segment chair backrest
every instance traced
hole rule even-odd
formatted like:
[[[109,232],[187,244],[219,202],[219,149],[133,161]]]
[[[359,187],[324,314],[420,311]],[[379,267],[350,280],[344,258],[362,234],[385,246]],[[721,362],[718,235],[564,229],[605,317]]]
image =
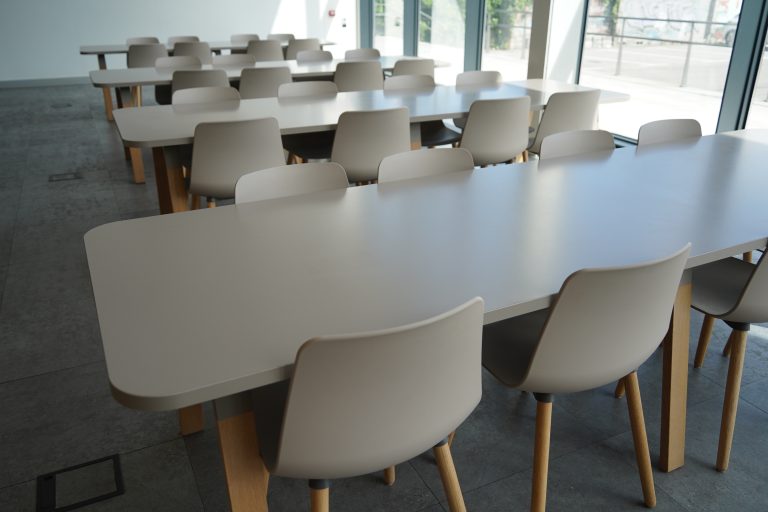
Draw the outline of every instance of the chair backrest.
[[[131,46],[129,45],[142,44],[158,44],[160,40],[156,37],[134,37],[126,39],[126,45]]]
[[[372,48],[359,48],[345,51],[345,60],[362,60],[379,59],[381,55],[378,49]]]
[[[500,84],[502,79],[501,74],[497,71],[465,71],[456,76],[456,87],[492,86],[496,86]]]
[[[570,275],[565,281],[551,309],[525,376],[518,387],[525,390],[543,393],[575,392],[595,388],[612,382],[634,371],[654,352],[668,330],[671,312],[690,247],[688,243],[684,248],[667,257],[651,262],[622,267],[580,270]]]
[[[315,38],[309,38],[307,39],[295,39],[290,41],[287,47],[285,55],[286,60],[291,60],[296,59],[296,56],[299,51],[316,51],[321,50],[321,46],[319,40]]]
[[[281,475],[298,477],[312,474],[331,479],[365,474],[409,459],[431,448],[461,424],[477,406],[481,397],[481,347],[483,308],[482,298],[475,298],[455,309],[421,322],[376,332],[314,338],[304,343],[297,353],[286,406],[274,472]]]
[[[382,183],[443,174],[454,172],[472,170],[474,166],[472,156],[468,150],[460,148],[435,148],[410,151],[385,157],[380,163],[378,173],[378,184]]]
[[[351,61],[347,62],[338,62],[334,76],[334,81],[337,85],[340,92],[354,91],[373,90],[383,89],[383,72],[380,62],[376,61]]]
[[[199,42],[199,36],[173,36],[168,38],[167,45],[170,49],[174,49],[176,43],[185,42]]]
[[[586,154],[591,153],[611,151],[616,147],[611,133],[603,130],[577,130],[557,133],[545,137],[541,144],[539,155],[541,160]]]
[[[766,253],[763,253],[735,306],[725,317],[730,321],[749,323],[763,323],[768,322],[768,263],[766,263]]]
[[[289,43],[295,39],[294,34],[286,33],[271,33],[273,34],[268,34],[267,39],[270,40],[274,40],[280,42]]]
[[[202,65],[199,59],[193,56],[169,56],[157,58],[155,62],[155,68],[159,70],[199,70]]]
[[[650,122],[641,126],[638,133],[637,146],[643,145],[675,141],[688,138],[696,138],[701,137],[702,133],[700,123],[694,119],[668,119]]]
[[[284,165],[285,160],[279,128],[276,118],[265,118],[252,120],[209,123],[199,123],[195,129],[190,180],[190,193],[217,198],[234,198],[236,183],[241,176],[253,171]]]
[[[409,75],[425,75],[434,77],[434,69],[435,65],[433,59],[403,59],[396,61],[392,71],[392,76]]]
[[[211,103],[229,101],[240,101],[240,96],[237,89],[229,86],[207,86],[203,87],[197,87],[187,88],[175,91],[172,95],[172,105],[194,104]]]
[[[332,149],[331,160],[340,163],[346,171],[351,182],[361,182],[372,181],[377,178],[379,165],[386,156],[410,150],[410,126],[408,108],[402,107],[385,110],[344,112],[340,115]]]
[[[550,96],[540,122],[533,142],[529,148],[530,152],[538,154],[543,139],[549,135],[565,131],[584,130],[594,129],[597,115],[597,109],[601,90],[591,90],[555,93]]]
[[[327,81],[306,81],[304,82],[292,82],[279,85],[277,94],[278,98],[291,98],[328,97],[335,96],[338,91],[335,83]]]
[[[147,44],[131,44],[128,49],[127,58],[127,68],[151,67],[155,67],[155,63],[158,58],[168,58],[167,48],[162,44],[156,43],[151,43]]]
[[[401,75],[388,77],[384,80],[384,91],[426,90],[430,90],[434,89],[435,85],[434,79],[428,75]]]
[[[299,195],[327,190],[346,188],[348,184],[346,172],[339,164],[332,162],[314,162],[292,165],[285,165],[251,172],[240,177],[235,186],[235,204]]]
[[[272,61],[277,61],[284,60],[284,55],[279,41],[273,40],[254,40],[249,41],[246,53],[255,57],[257,62]]]
[[[230,84],[225,70],[219,69],[207,69],[203,70],[177,70],[173,72],[171,84],[172,94],[179,90],[188,88],[217,86],[228,87]]]
[[[232,43],[247,43],[253,40],[260,40],[259,34],[233,34],[230,39]]]
[[[174,47],[173,54],[179,56],[194,56],[199,58],[202,64],[212,64],[212,53],[210,47],[207,42],[177,42]]]
[[[292,79],[291,73],[289,68],[285,66],[280,67],[258,68],[247,68],[242,70],[241,75],[239,89],[241,98],[245,99],[271,97],[277,97],[279,86],[286,83],[291,83]]]
[[[484,100],[475,100],[470,107],[460,142],[459,147],[468,149],[473,156],[474,164],[479,166],[506,162],[510,161],[525,150],[529,142],[528,124],[530,108],[530,97],[525,96],[517,98]]]
[[[302,50],[296,53],[296,59],[297,63],[316,62],[329,62],[333,60],[333,56],[331,52],[327,51],[319,50]]]
[[[256,61],[255,57],[252,55],[242,54],[217,55],[213,55],[212,60],[213,67],[244,67],[253,66]]]

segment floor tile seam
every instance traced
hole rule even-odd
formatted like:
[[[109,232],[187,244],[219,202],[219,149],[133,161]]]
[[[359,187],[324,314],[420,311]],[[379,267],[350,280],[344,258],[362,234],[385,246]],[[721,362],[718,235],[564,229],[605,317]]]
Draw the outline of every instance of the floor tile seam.
[[[16,378],[5,381],[0,381],[0,387],[5,385],[19,382],[24,380],[37,378],[50,375],[55,373],[77,369],[82,368],[86,366],[92,365],[105,361],[104,357],[91,361],[82,363],[67,367],[49,371],[43,372],[37,374],[21,377]]]
[[[426,481],[412,462],[409,460],[405,462],[410,466],[411,470],[415,473],[424,486],[434,498],[436,503],[442,507],[441,499]],[[434,505],[434,503],[427,506],[419,510],[422,510]],[[436,464],[433,470],[438,471]],[[394,485],[397,485],[396,480]]]
[[[180,434],[178,436],[182,441],[184,445],[184,450],[191,469],[194,481],[195,488],[202,505],[202,509],[205,510],[205,504],[203,500],[203,495],[200,483],[201,478],[198,478],[198,472],[192,462],[191,450],[189,445],[186,441],[186,437]],[[216,454],[221,454],[218,450]],[[204,475],[200,474],[201,477]]]

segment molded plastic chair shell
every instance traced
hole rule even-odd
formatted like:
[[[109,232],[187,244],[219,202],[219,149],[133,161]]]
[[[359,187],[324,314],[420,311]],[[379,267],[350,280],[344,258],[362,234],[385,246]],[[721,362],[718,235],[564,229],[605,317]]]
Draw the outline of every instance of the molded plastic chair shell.
[[[172,105],[211,103],[229,101],[240,101],[240,96],[236,88],[228,86],[212,86],[208,87],[197,87],[182,89],[172,93]]]
[[[333,56],[331,52],[327,51],[319,50],[302,50],[297,53],[296,56],[297,63],[318,62],[329,62],[333,60]]]
[[[497,71],[465,71],[456,76],[456,87],[494,87],[499,85],[502,80],[501,74]]]
[[[702,133],[701,127],[698,121],[694,119],[668,119],[650,122],[641,126],[638,133],[637,146],[643,145],[675,141],[683,139],[701,137]]]
[[[486,326],[484,333],[483,363],[499,380],[512,387],[537,393],[567,393],[593,389],[615,381],[633,372],[651,356],[668,330],[670,316],[690,247],[688,243],[684,248],[667,257],[655,261],[623,267],[579,270],[565,280],[550,310],[546,310]]]
[[[134,37],[126,39],[126,45],[131,46],[129,45],[142,44],[159,44],[159,40],[157,37],[153,37]]]
[[[255,64],[256,60],[255,56],[246,54],[231,54],[227,55],[213,55],[212,60],[213,67],[251,67]]]
[[[542,142],[539,155],[541,160],[601,152],[613,151],[615,148],[615,144],[612,133],[602,130],[578,130],[553,134],[546,137]]]
[[[363,182],[372,181],[377,178],[379,165],[384,158],[390,155],[408,151],[410,147],[410,126],[408,108],[403,107],[387,110],[343,112],[339,118],[330,160],[340,163],[345,169],[351,182]]]
[[[168,58],[167,48],[162,44],[154,43],[148,44],[131,44],[128,49],[127,58],[127,68],[155,67],[156,60],[160,58]]]
[[[307,39],[295,39],[289,42],[285,55],[286,60],[291,60],[295,59],[299,51],[318,51],[322,50],[319,40],[315,38],[309,38]]]
[[[241,203],[293,196],[327,190],[348,188],[348,177],[342,166],[333,162],[314,162],[294,165],[285,165],[256,171],[243,175],[237,182],[235,188],[235,204]]]
[[[347,62],[338,62],[334,76],[334,82],[337,84],[339,92],[373,90],[379,90],[383,89],[383,72],[380,62],[376,61],[351,61]]]
[[[177,70],[173,72],[171,86],[173,95],[177,91],[188,88],[220,86],[228,88],[230,84],[225,70],[219,69],[206,69],[204,70]]]
[[[530,97],[524,96],[519,98],[484,100],[478,100],[472,103],[462,135],[459,143],[459,147],[468,149],[472,154],[475,165],[487,165],[511,161],[525,150],[529,142],[528,123],[530,108]]]
[[[274,40],[280,42],[290,43],[291,41],[295,40],[294,34],[286,33],[274,33],[272,34],[268,34],[267,39],[270,40]]]
[[[555,133],[578,130],[593,130],[595,126],[600,90],[594,90],[554,93],[550,96],[540,122],[535,136],[528,150],[533,153],[539,154],[541,143],[545,137]]]
[[[201,69],[202,65],[199,59],[193,56],[167,56],[156,59],[155,64],[155,68],[159,70],[197,70]]]
[[[265,445],[279,443],[274,452],[268,448],[264,450],[264,460],[271,473],[280,476],[315,479],[343,478],[369,473],[407,460],[434,446],[457,428],[477,406],[481,397],[481,378],[480,355],[483,300],[476,298],[450,311],[418,323],[375,332],[313,338],[302,345],[297,354],[279,437],[273,436]],[[435,364],[435,355],[439,354],[439,364]]]
[[[232,34],[230,40],[233,43],[242,43],[246,44],[253,40],[260,40],[260,36],[257,34]]]
[[[279,61],[284,60],[284,56],[280,42],[273,40],[253,40],[248,43],[248,45],[246,53],[255,57],[257,62],[272,61]]]
[[[234,197],[236,183],[241,176],[253,171],[279,166],[285,163],[278,124],[276,118],[265,118],[252,120],[198,124],[195,130],[191,171],[190,193],[209,197],[222,198]]]
[[[435,85],[434,78],[428,75],[401,75],[388,77],[384,80],[384,91],[406,91],[421,90],[430,91],[434,89]]]
[[[434,77],[434,69],[435,65],[433,59],[403,59],[396,61],[392,71],[392,76],[407,75],[425,75]]]
[[[207,42],[177,42],[174,47],[173,54],[177,56],[194,56],[199,58],[202,64],[212,64],[212,53],[210,47]]]
[[[277,98],[313,98],[329,96],[335,96],[338,91],[335,83],[327,81],[308,81],[304,82],[291,82],[282,84],[278,87]]]
[[[270,97],[277,97],[279,86],[286,83],[291,83],[292,79],[291,73],[289,68],[285,66],[261,68],[251,68],[243,69],[241,73],[239,89],[241,98],[246,99]]]
[[[379,165],[378,178],[378,184],[395,181],[445,174],[455,172],[472,170],[474,166],[471,153],[465,149],[459,148],[437,148],[435,149],[423,149],[396,154],[384,158]]]
[[[345,51],[345,60],[364,60],[379,59],[381,55],[379,50],[374,48],[359,48]]]
[[[182,42],[199,42],[199,36],[173,36],[168,38],[167,45],[170,49],[174,49],[176,44]]]

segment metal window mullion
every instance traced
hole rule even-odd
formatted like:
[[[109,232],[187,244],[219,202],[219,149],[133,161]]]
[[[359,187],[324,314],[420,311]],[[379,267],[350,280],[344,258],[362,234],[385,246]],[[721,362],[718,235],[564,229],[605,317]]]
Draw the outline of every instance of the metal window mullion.
[[[464,62],[464,71],[479,70],[481,66],[484,28],[485,10],[485,0],[466,0],[465,33]]]
[[[359,44],[361,48],[369,48],[373,47],[373,18],[374,14],[373,3],[376,0],[360,0],[359,3],[358,22],[359,30]]]
[[[420,4],[419,0],[404,0],[404,13],[403,28],[404,50],[404,54],[414,56],[418,54],[418,41],[419,35],[418,31],[419,25],[419,12]]]

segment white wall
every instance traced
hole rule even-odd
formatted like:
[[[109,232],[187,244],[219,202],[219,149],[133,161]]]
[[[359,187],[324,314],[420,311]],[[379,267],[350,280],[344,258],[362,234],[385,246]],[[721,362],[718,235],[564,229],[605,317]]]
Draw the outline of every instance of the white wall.
[[[0,68],[0,81],[85,77],[90,70],[97,68],[96,56],[79,56],[80,45],[120,43],[133,36],[158,36],[162,42],[172,35],[198,35],[202,40],[215,41],[228,40],[232,33],[257,33],[263,36],[270,32],[292,32],[298,36],[317,37],[339,43],[334,51],[356,46],[357,30],[356,0],[132,0],[125,2],[110,0],[1,0],[0,5],[0,46],[4,51]],[[109,68],[125,67],[125,56],[112,56],[107,59]],[[328,16],[329,9],[335,9],[336,17]]]

